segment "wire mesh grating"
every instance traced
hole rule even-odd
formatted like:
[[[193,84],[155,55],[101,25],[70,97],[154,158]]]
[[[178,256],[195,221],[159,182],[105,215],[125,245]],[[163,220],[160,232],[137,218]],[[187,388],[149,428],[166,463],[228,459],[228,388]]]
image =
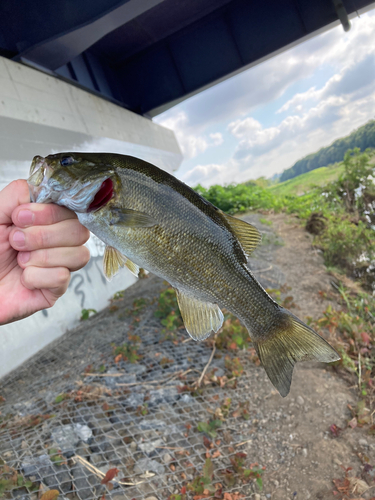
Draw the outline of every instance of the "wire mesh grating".
[[[225,486],[226,490],[238,492],[249,498],[257,489],[255,482],[236,481],[231,460],[253,436],[250,429],[257,422],[256,395],[249,389],[255,382],[262,385],[265,377],[243,352],[240,357],[246,372],[232,387],[210,383],[197,395],[180,389],[196,381],[211,356],[211,348],[207,345],[188,341],[186,332],[176,341],[164,340],[160,321],[154,317],[155,299],[163,285],[160,279],[153,278],[140,281],[127,291],[119,309],[98,314],[68,333],[1,381],[0,394],[6,400],[1,404],[0,427],[0,452],[3,483],[1,492],[8,498],[37,499],[44,490],[57,489],[63,497],[72,500],[106,497],[119,500],[151,498],[166,499],[181,492],[197,477],[201,476],[208,456],[214,465],[212,484],[225,484],[225,476],[232,478]],[[234,418],[230,412],[220,426],[204,443],[203,433],[196,430],[200,421],[206,423],[218,417],[217,410],[225,404],[230,397],[233,408],[246,403],[250,420]],[[128,332],[141,338],[137,352],[141,357],[135,364],[115,360],[113,345],[119,345],[128,340]],[[147,303],[134,322],[134,316],[122,314],[136,297],[146,297]],[[224,356],[218,352],[209,367],[212,376],[216,373],[219,380],[226,372]],[[101,483],[107,471],[114,468],[119,471],[109,487]],[[251,462],[266,462],[266,457],[259,448],[251,458]],[[9,480],[17,474],[16,484]]]

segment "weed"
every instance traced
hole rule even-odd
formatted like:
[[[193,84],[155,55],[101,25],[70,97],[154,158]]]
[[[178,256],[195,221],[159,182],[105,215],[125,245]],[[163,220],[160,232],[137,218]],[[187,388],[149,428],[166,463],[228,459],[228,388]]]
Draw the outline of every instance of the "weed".
[[[192,492],[198,495],[203,493],[205,490],[208,493],[215,493],[216,489],[212,483],[212,478],[214,470],[212,462],[210,458],[207,458],[203,467],[203,475],[196,477],[192,482],[187,485],[187,490]]]
[[[261,492],[263,488],[262,475],[264,468],[259,467],[257,463],[250,464],[249,468],[245,467],[245,461],[247,457],[247,453],[239,452],[230,458],[231,464],[234,471],[240,478],[244,482],[248,482],[252,480],[255,480]]]
[[[82,309],[81,313],[81,317],[80,319],[81,321],[86,320],[88,320],[90,316],[90,314],[97,314],[97,311],[94,309]]]
[[[143,310],[145,309],[149,302],[146,298],[140,298],[133,301],[133,311],[132,313],[133,315],[138,314]]]
[[[215,417],[219,419],[220,421],[221,419],[223,420],[228,417],[231,405],[231,400],[232,399],[227,397],[222,403],[220,407],[216,409],[215,413]]]
[[[239,402],[238,406],[232,415],[234,419],[235,418],[241,417],[245,420],[249,420],[250,416],[249,409],[249,401],[244,401],[246,402]]]
[[[149,403],[144,403],[144,404],[138,407],[136,413],[137,416],[144,416],[148,414],[149,413],[148,404]]]
[[[231,378],[236,378],[241,376],[244,370],[244,368],[239,358],[238,357],[232,358],[231,357],[227,355],[225,358],[225,367],[229,373],[228,377]]]
[[[357,409],[351,408],[353,416],[356,420],[355,425],[370,424],[367,412],[364,408],[371,407],[374,399],[375,391],[375,357],[373,347],[375,343],[375,304],[373,298],[365,293],[353,294],[341,285],[336,288],[340,294],[342,309],[338,311],[329,305],[319,320],[310,323],[320,334],[324,328],[329,331],[332,343],[336,347],[342,359],[335,363],[357,380],[359,393],[362,398]]]
[[[259,221],[261,223],[265,225],[271,226],[272,225],[272,221],[269,220],[264,218],[260,218]]]
[[[213,420],[206,423],[204,422],[199,422],[197,428],[198,432],[203,432],[209,436],[209,437],[213,438],[217,437],[217,434],[216,429],[217,429],[222,425],[222,421],[220,420]]]
[[[249,334],[247,330],[235,316],[227,312],[224,317],[224,321],[223,326],[216,338],[216,348],[222,350],[230,350],[235,351],[239,349],[247,349],[251,340]]]
[[[145,308],[148,304],[150,302],[146,299],[144,298],[141,298],[134,300],[132,309],[126,309],[125,312],[125,316],[129,317],[133,316],[137,317]]]
[[[54,401],[55,404],[59,404],[65,400],[69,398],[69,395],[65,393],[62,393],[57,396],[56,397]]]
[[[162,368],[166,368],[171,366],[175,362],[174,360],[167,357],[163,357],[159,362],[159,363]]]
[[[113,349],[113,353],[115,357],[115,362],[117,363],[122,360],[127,361],[131,363],[136,363],[141,357],[137,350],[139,345],[134,345],[129,343],[125,343],[117,347],[115,344],[111,344]]]
[[[5,494],[3,493],[13,490],[26,487],[30,491],[34,491],[38,489],[38,486],[31,481],[26,479],[13,468],[7,465],[4,461],[0,459],[0,498]]]
[[[168,497],[168,500],[186,500],[186,498],[187,498],[185,493],[180,493],[182,494],[173,494]],[[186,488],[184,487],[183,487],[185,492]]]
[[[154,314],[156,317],[160,318],[162,325],[166,328],[162,329],[166,339],[174,340],[176,339],[175,334],[177,330],[184,326],[178,305],[175,290],[172,288],[168,288],[161,292],[158,299],[158,306]]]
[[[65,457],[61,454],[61,450],[60,450],[56,448],[52,448],[48,450],[48,454],[50,459],[54,464],[55,465],[60,466],[64,464],[66,465],[67,463],[67,461]]]

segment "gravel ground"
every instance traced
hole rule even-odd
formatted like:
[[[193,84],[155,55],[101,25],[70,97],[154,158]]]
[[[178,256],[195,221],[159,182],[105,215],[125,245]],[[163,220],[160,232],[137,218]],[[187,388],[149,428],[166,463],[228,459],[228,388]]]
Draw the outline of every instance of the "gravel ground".
[[[18,487],[11,491],[0,482],[0,496],[37,500],[38,492],[56,488],[68,500],[99,498],[165,500],[172,495],[184,494],[185,488],[198,476],[207,475],[207,457],[212,461],[215,498],[230,500],[245,498],[261,500],[372,498],[374,480],[372,467],[364,467],[363,462],[374,463],[375,447],[373,440],[363,429],[346,427],[351,415],[347,404],[355,405],[357,400],[356,388],[351,387],[329,367],[315,363],[301,363],[295,370],[291,391],[286,399],[281,398],[269,382],[262,367],[257,365],[247,351],[236,353],[244,367],[244,373],[232,385],[227,379],[229,373],[223,357],[227,354],[217,350],[207,371],[211,382],[203,386],[200,394],[182,391],[181,387],[194,383],[210,359],[212,346],[191,341],[183,329],[176,340],[165,340],[161,323],[154,315],[158,295],[165,284],[158,278],[151,276],[139,281],[108,309],[92,317],[51,345],[0,382],[0,395],[6,400],[0,404],[0,457],[10,469],[0,468],[4,479],[19,473]],[[283,290],[282,297],[293,296],[292,311],[303,320],[308,316],[319,318],[329,302],[320,299],[319,290],[328,291],[331,285],[320,255],[311,247],[311,238],[293,221],[279,215],[263,216],[248,214],[244,218],[258,227],[263,234],[263,244],[250,259],[250,267],[264,287]],[[134,364],[115,359],[114,347],[129,341],[129,334],[141,337],[136,353],[141,356]],[[246,469],[264,468],[262,475],[263,490],[258,483],[234,471],[232,460],[237,457]],[[223,420],[214,437],[199,432],[198,425],[216,418]],[[333,479],[342,480],[347,467],[352,467],[346,487],[348,495],[336,494]],[[209,498],[209,491],[203,489],[186,492],[186,498]],[[101,484],[106,471],[115,468],[119,471],[109,486]],[[333,423],[344,430],[335,438],[329,428]],[[135,311],[134,301],[142,298],[140,309]],[[246,419],[235,409],[246,408]],[[226,412],[227,397],[231,399],[230,410]]]

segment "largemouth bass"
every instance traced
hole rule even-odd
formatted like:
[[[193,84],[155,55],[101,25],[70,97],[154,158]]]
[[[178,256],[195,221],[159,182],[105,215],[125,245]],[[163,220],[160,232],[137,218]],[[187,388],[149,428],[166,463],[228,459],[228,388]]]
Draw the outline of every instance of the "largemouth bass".
[[[76,212],[79,221],[106,244],[103,266],[105,275],[110,278],[125,264],[136,276],[140,266],[165,279],[174,287],[186,329],[193,339],[202,340],[220,329],[224,320],[221,308],[226,308],[240,319],[248,330],[262,364],[270,380],[283,397],[289,393],[294,364],[298,361],[314,359],[329,363],[339,359],[337,352],[320,336],[290,312],[276,303],[255,279],[247,265],[247,258],[260,242],[262,236],[254,226],[224,213],[177,179],[153,165],[134,157],[103,153],[61,153],[44,157],[37,156],[33,159],[28,180],[32,201],[40,203],[56,203]]]

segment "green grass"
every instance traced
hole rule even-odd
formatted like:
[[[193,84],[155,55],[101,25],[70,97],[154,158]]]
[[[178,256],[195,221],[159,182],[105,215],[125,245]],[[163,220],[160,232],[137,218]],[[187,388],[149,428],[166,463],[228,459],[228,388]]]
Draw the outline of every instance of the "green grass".
[[[369,150],[362,154],[358,148],[346,153],[343,162],[335,167],[324,167],[299,176],[274,187],[261,187],[266,183],[249,182],[242,184],[224,186],[214,185],[207,189],[198,185],[196,191],[220,209],[230,214],[242,213],[249,210],[267,212],[283,212],[295,214],[304,225],[316,213],[325,222],[320,234],[314,239],[314,244],[323,250],[326,265],[339,267],[360,280],[365,287],[371,288],[375,277],[370,265],[375,259],[375,244],[374,231],[371,226],[375,224],[375,217],[372,204],[375,200],[375,186],[372,180],[375,176],[375,151]],[[304,194],[298,195],[298,189],[305,190]],[[333,176],[336,180],[327,180]],[[316,187],[308,187],[313,183]]]
[[[284,182],[272,185],[268,188],[272,193],[278,196],[295,195],[299,196],[308,192],[315,186],[323,186],[332,181],[336,181],[344,171],[344,167],[343,162],[327,167],[322,167],[298,176]]]

